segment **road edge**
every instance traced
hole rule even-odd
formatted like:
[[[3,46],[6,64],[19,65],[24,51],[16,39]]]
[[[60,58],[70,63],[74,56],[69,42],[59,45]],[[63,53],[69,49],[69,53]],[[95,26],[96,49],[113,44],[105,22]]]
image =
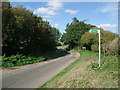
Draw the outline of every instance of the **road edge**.
[[[77,62],[80,57],[80,53],[74,51],[70,51],[70,52],[73,52],[76,53],[79,56],[75,58],[75,61],[72,61],[68,66],[65,67],[64,69],[54,76],[49,80],[40,86],[40,87],[39,86],[37,90],[41,89],[41,88],[46,88],[45,85],[50,82],[52,82],[52,80],[54,80],[54,79],[58,79],[63,76],[65,73],[67,73],[68,71],[75,67],[73,65],[78,62]],[[73,67],[71,67],[72,65]],[[70,67],[71,67],[71,68]],[[64,73],[63,73],[64,72]]]

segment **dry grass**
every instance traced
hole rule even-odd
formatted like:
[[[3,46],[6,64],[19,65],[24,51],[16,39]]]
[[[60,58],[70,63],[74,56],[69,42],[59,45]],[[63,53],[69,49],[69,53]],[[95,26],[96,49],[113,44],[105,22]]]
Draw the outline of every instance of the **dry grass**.
[[[62,76],[61,76],[57,78],[55,78],[49,81],[41,87],[46,88],[118,88],[118,78],[111,73],[116,73],[118,72],[116,71],[112,71],[112,72],[107,69],[103,70],[99,69],[100,70],[94,70],[91,66],[91,62],[97,62],[97,61],[95,53],[91,53],[89,54],[85,54],[87,55],[86,58],[84,54],[82,54],[82,55],[80,59],[79,59],[74,67]],[[81,59],[83,60],[80,60]]]

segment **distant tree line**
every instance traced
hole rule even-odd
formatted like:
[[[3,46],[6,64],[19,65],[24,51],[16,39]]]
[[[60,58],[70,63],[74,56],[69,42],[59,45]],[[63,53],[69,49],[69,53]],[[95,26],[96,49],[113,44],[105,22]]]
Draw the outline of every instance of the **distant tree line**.
[[[54,27],[51,26],[48,21],[43,21],[43,19],[42,18],[35,15],[33,15],[33,13],[25,8],[21,6],[12,7],[10,4],[10,2],[3,2],[0,8],[2,8],[2,54],[7,56],[12,55],[19,53],[23,54],[27,54],[38,51],[41,52],[42,52],[55,49],[56,44],[57,40],[59,40],[61,34],[60,34],[59,30]]]
[[[96,33],[90,33],[89,30],[92,29],[97,30],[99,29],[101,32],[101,45],[102,53],[106,54],[107,55],[115,55],[119,53],[120,51],[120,44],[118,44],[119,39],[118,38],[118,34],[110,32],[111,31],[106,31],[101,28],[97,28],[95,25],[93,25],[85,23],[86,20],[82,21],[80,21],[76,18],[73,18],[72,24],[71,22],[69,25],[69,22],[66,26],[65,32],[66,30],[65,34],[64,32],[61,38],[61,41],[65,43],[63,44],[68,44],[69,46],[68,50],[69,49],[73,49],[75,48],[79,49],[82,49],[82,47],[86,47],[87,50],[90,50],[98,52],[98,34]]]

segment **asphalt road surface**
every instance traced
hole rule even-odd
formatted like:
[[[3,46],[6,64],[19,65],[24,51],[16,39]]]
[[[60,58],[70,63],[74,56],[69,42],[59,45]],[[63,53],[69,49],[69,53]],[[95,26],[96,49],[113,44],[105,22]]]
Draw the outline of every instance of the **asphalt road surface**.
[[[60,57],[56,59],[49,60],[44,62],[28,65],[18,67],[10,68],[12,69],[7,69],[2,71],[2,88],[37,88],[44,83],[49,80],[54,76],[61,71],[70,64],[79,58],[79,54],[74,52],[70,52],[70,54],[65,55],[67,56]]]

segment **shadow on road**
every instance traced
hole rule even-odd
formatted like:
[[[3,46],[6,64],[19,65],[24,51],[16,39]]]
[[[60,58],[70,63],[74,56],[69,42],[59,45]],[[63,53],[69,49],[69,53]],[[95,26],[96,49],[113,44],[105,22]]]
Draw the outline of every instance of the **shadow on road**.
[[[41,56],[47,59],[43,60],[46,61],[50,59],[53,59],[64,56],[70,53],[63,49],[55,49],[57,50],[45,52],[41,53],[37,53],[29,55],[29,56],[36,57],[41,57]]]

